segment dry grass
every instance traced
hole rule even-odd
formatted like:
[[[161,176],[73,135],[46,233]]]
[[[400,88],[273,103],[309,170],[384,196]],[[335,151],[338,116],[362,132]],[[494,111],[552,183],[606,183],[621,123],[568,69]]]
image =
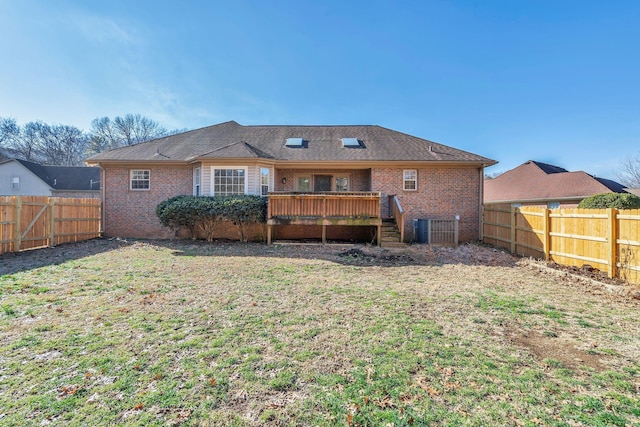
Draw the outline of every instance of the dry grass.
[[[0,257],[0,282],[0,424],[145,425],[491,425],[640,425],[640,322],[637,302],[616,289],[485,248],[465,245],[456,249],[416,246],[403,250],[306,246],[271,246],[248,244],[98,240],[81,244]]]

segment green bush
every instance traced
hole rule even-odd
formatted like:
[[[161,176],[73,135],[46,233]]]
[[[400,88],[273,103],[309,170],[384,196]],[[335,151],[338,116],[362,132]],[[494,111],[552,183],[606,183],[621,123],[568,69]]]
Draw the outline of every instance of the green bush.
[[[584,199],[579,203],[578,208],[585,209],[602,209],[606,208],[627,209],[640,209],[640,197],[627,193],[606,193],[604,194],[600,194],[588,197]]]
[[[216,223],[223,220],[230,221],[238,226],[241,241],[247,241],[246,224],[265,222],[267,200],[259,196],[241,195],[238,196],[215,196],[211,197],[201,196],[177,196],[164,201],[157,205],[156,213],[162,225],[176,230],[183,227],[188,229],[193,239],[197,238],[198,234],[202,233],[209,242],[213,240]]]

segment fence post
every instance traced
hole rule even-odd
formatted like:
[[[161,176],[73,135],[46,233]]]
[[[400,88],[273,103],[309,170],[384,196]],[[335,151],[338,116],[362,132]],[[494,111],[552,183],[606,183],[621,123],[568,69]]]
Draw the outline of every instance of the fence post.
[[[49,242],[48,247],[55,247],[55,202],[54,198],[50,197],[48,205],[48,210],[49,232]]]
[[[484,231],[485,223],[485,219],[486,205],[483,203],[481,207],[481,211],[480,230],[480,241],[484,243],[485,243],[485,235]]]
[[[16,196],[14,200],[14,220],[15,218],[14,227],[14,245],[13,252],[19,252],[21,248],[21,225],[22,199],[20,196]]]
[[[611,278],[616,277],[617,273],[617,226],[617,209],[610,208],[606,211],[608,211],[608,262],[609,267],[608,276]]]
[[[517,208],[512,205],[511,208],[510,221],[511,225],[510,232],[510,252],[515,254],[516,252],[516,210]]]
[[[548,208],[544,208],[544,236],[543,245],[545,257],[545,261],[550,261],[550,250],[551,238],[550,234],[551,230],[550,223],[550,211]]]

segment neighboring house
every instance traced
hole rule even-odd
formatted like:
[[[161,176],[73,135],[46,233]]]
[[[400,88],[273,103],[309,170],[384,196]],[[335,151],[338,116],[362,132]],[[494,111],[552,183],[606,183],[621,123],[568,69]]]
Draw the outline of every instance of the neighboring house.
[[[629,193],[633,194],[640,197],[640,188],[624,188],[625,191]]]
[[[413,235],[413,218],[459,218],[459,238],[463,241],[478,240],[480,227],[484,166],[495,164],[494,160],[378,126],[244,126],[231,121],[93,155],[86,163],[101,166],[102,172],[105,235],[133,237],[172,237],[173,233],[161,226],[155,215],[155,205],[170,197],[183,194],[208,195],[251,194],[269,197],[268,231],[278,238],[356,238],[367,240],[380,236],[383,219],[404,218],[404,241],[410,241]]]
[[[93,198],[100,197],[100,168],[87,167],[46,166],[19,159],[12,159],[0,162],[0,195],[7,196],[40,196],[63,197]]]
[[[484,203],[510,203],[516,206],[524,205],[543,206],[550,208],[556,208],[563,207],[567,208],[576,207],[582,199],[593,195],[612,192],[619,193],[624,192],[624,186],[614,181],[592,176],[582,171],[570,172],[560,167],[531,160],[494,178],[485,180]]]

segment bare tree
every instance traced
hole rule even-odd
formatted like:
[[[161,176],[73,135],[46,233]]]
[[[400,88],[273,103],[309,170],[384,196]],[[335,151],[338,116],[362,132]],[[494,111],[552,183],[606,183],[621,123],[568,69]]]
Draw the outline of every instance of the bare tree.
[[[11,118],[0,118],[0,147],[4,147],[13,141],[20,133],[20,129],[16,122],[16,120]]]
[[[24,160],[54,165],[76,166],[82,163],[87,144],[87,137],[81,130],[72,126],[62,125],[49,125],[40,121],[25,123],[18,137],[14,139],[10,147],[16,155]]]
[[[87,150],[89,154],[97,154],[121,146],[120,138],[116,135],[114,127],[109,117],[95,118],[91,124],[91,129],[89,133],[89,138]]]
[[[640,188],[640,152],[638,155],[629,157],[622,162],[620,166],[620,170],[617,175],[617,176],[621,183],[630,188]]]
[[[45,163],[56,165],[72,166],[81,165],[87,145],[87,137],[81,130],[73,126],[63,125],[56,125],[50,126],[45,124],[41,129],[39,141],[39,150],[45,159]]]
[[[138,114],[127,114],[123,117],[117,116],[112,120],[108,117],[98,118],[92,121],[90,134],[89,147],[89,152],[93,154],[119,147],[132,145],[168,135],[170,133],[157,122],[153,120]]]
[[[13,140],[10,147],[18,157],[28,161],[38,162],[43,160],[40,150],[40,140],[43,129],[46,125],[42,122],[38,121],[35,122],[29,122],[24,125],[18,137]]]

